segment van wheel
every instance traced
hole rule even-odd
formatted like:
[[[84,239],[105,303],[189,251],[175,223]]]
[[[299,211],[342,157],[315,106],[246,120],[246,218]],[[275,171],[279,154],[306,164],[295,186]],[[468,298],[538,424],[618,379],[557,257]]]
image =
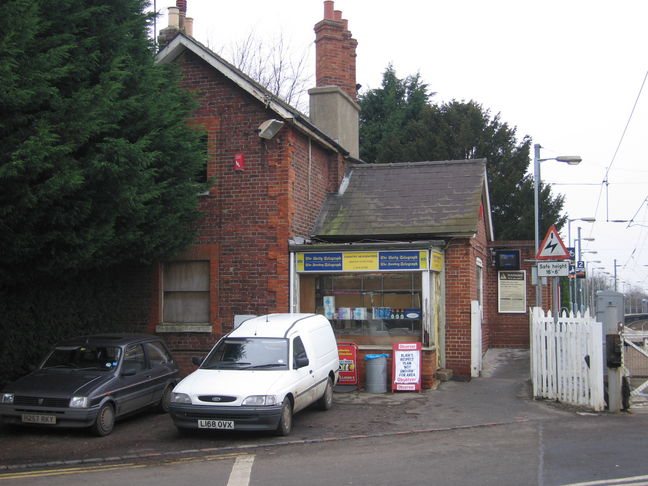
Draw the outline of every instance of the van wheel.
[[[277,435],[283,436],[287,436],[290,434],[292,429],[293,411],[292,405],[289,398],[287,396],[284,400],[282,405],[281,416],[278,426],[276,430]]]
[[[113,407],[110,403],[105,403],[100,409],[97,415],[96,420],[92,427],[94,433],[99,436],[104,436],[108,435],[112,432],[114,424],[115,418],[115,413]]]
[[[324,410],[324,411],[328,410],[332,407],[333,397],[333,390],[332,379],[329,377],[327,380],[326,387],[323,395],[317,402],[317,406],[320,410]]]

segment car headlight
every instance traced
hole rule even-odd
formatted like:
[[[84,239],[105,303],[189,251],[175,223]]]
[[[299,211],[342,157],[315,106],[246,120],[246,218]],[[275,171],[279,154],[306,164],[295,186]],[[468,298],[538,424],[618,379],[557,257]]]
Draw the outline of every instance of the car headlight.
[[[0,403],[7,404],[13,404],[14,402],[14,394],[12,393],[3,393],[0,397]]]
[[[191,399],[189,395],[184,393],[179,393],[173,392],[171,396],[171,402],[173,403],[192,404]]]
[[[242,405],[251,406],[267,406],[276,405],[277,401],[276,396],[272,395],[256,395],[252,396],[248,396],[242,401]]]
[[[79,396],[75,396],[70,400],[69,405],[70,408],[88,408],[89,404],[89,400],[88,397]]]

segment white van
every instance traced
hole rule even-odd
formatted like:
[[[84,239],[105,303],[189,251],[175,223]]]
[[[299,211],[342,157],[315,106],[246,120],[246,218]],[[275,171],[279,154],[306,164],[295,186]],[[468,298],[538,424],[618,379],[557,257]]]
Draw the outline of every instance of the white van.
[[[169,412],[178,429],[259,430],[274,430],[280,435],[291,434],[293,414],[315,402],[324,410],[331,408],[333,388],[337,383],[339,362],[337,345],[330,323],[324,316],[315,314],[271,314],[246,320],[219,341],[201,363],[199,368],[180,382],[173,390]]]

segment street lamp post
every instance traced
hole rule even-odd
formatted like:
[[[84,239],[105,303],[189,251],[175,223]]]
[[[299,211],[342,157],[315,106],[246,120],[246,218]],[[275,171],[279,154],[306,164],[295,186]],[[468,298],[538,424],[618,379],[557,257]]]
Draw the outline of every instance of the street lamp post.
[[[576,275],[575,289],[576,293],[575,299],[577,304],[577,311],[583,312],[583,303],[584,299],[582,285]],[[584,253],[597,253],[596,251],[588,250],[582,250],[582,240],[590,241],[594,241],[594,238],[587,238],[581,237],[581,227],[577,227],[578,237],[578,251],[577,262],[580,262]],[[587,276],[585,273],[585,277]]]
[[[585,293],[584,291],[585,299],[585,303],[588,308],[592,309],[594,306],[594,294],[592,290],[592,281],[590,277],[589,268],[590,263],[594,264],[598,263],[599,264],[603,262],[600,260],[592,260],[585,263]]]
[[[540,215],[539,212],[539,191],[541,175],[540,166],[541,162],[549,160],[553,160],[571,165],[578,165],[582,160],[580,156],[561,156],[544,159],[540,158],[540,154],[541,144],[534,144],[534,217],[535,229],[534,233],[535,239],[535,254],[537,255],[539,248]],[[541,278],[536,274],[536,306],[541,308],[542,302],[542,298],[541,294],[542,290]]]
[[[614,291],[617,292],[617,280],[618,282],[617,273],[617,267],[623,265],[617,264],[617,259],[614,259]]]
[[[574,278],[570,279],[569,284],[569,293],[570,311],[573,312],[574,308],[576,292],[576,274],[574,271]],[[571,233],[571,221],[595,222],[597,220],[593,217],[585,217],[583,218],[574,218],[568,219],[568,246],[571,247],[572,246]],[[593,238],[582,238],[588,241],[593,241]],[[579,249],[580,247],[580,233],[579,235]]]

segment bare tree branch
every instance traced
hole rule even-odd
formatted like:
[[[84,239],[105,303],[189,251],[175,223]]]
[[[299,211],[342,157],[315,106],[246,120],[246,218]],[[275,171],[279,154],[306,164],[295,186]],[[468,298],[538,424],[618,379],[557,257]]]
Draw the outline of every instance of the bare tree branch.
[[[310,64],[309,60],[310,44],[299,52],[289,46],[282,33],[269,41],[264,42],[252,30],[246,37],[233,43],[224,49],[228,52],[226,56],[239,69],[254,79],[276,96],[301,111],[307,113],[308,109],[308,101],[306,93],[312,82],[313,76],[309,68]]]

